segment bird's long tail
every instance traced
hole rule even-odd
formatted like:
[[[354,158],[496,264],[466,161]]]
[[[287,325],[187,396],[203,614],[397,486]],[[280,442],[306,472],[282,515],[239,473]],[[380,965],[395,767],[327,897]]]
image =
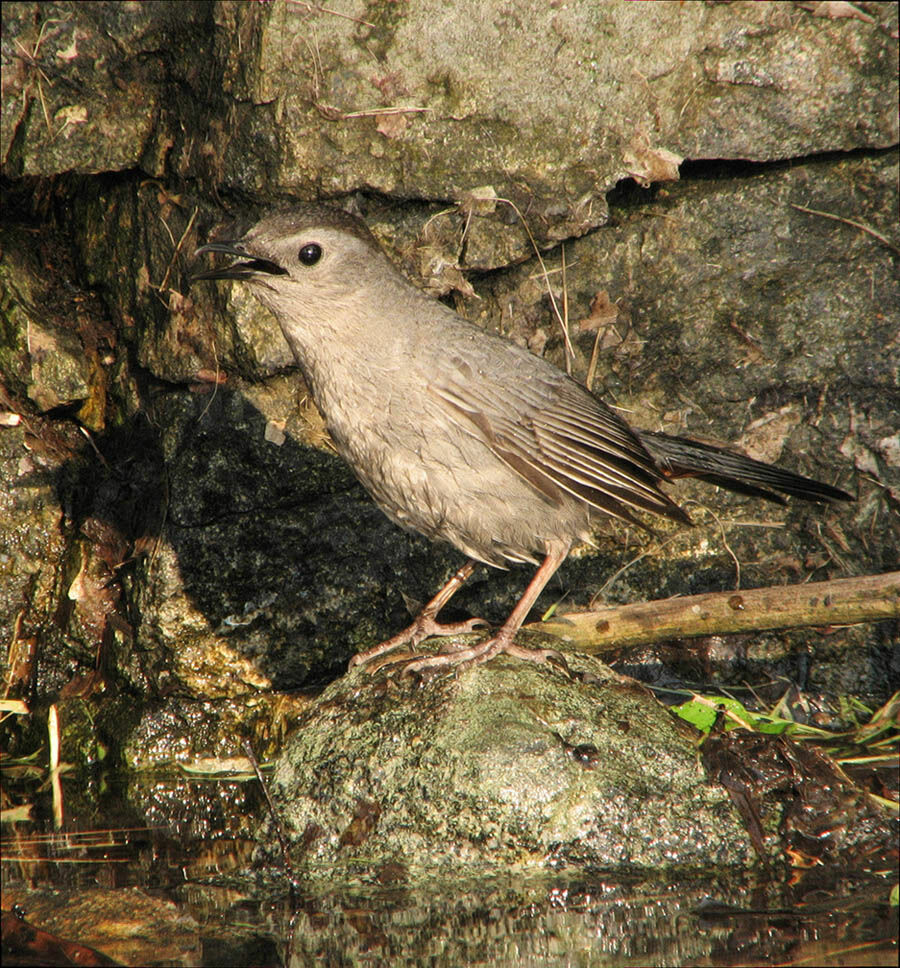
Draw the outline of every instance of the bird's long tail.
[[[698,478],[739,493],[764,498],[782,504],[786,503],[780,492],[795,498],[823,502],[855,500],[850,494],[832,486],[794,473],[777,466],[758,461],[736,452],[689,439],[656,432],[639,431],[637,435],[659,466],[664,476],[671,479],[690,476]]]

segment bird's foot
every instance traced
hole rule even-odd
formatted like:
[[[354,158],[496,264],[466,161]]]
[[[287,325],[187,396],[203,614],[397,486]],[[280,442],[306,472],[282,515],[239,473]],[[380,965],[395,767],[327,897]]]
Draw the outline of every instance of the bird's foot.
[[[423,612],[403,631],[371,648],[352,657],[349,663],[349,669],[361,665],[367,666],[367,671],[374,672],[386,663],[372,663],[376,658],[406,645],[414,648],[425,639],[432,636],[446,636],[468,634],[489,625],[484,619],[476,618],[454,623],[438,623],[433,615]],[[450,649],[463,649],[463,647],[453,644]]]
[[[515,631],[501,629],[496,635],[473,646],[461,648],[456,648],[452,651],[443,651],[435,655],[390,663],[397,666],[400,674],[415,673],[431,674],[456,667],[478,665],[489,661],[499,654],[506,654],[530,662],[555,665],[567,674],[571,674],[564,655],[554,649],[538,649],[521,646],[514,642]]]

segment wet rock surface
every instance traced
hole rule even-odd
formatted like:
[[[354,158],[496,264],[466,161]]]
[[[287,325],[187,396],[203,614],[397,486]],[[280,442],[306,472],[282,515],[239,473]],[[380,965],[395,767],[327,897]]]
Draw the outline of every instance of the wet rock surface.
[[[421,683],[412,678],[352,672],[328,688],[309,710],[277,761],[271,791],[289,833],[299,868],[313,877],[371,877],[388,862],[399,866],[410,879],[438,873],[475,875],[512,868],[534,871],[568,866],[623,870],[746,862],[749,841],[723,788],[708,783],[695,742],[643,688],[594,661],[573,657],[574,678],[554,668],[523,668],[507,660]]]
[[[268,755],[285,739],[250,698],[336,679],[354,652],[397,630],[459,563],[455,554],[393,528],[334,456],[274,324],[238,286],[226,294],[190,284],[193,249],[226,222],[296,198],[331,197],[360,213],[410,275],[471,318],[566,366],[554,305],[566,308],[576,354],[571,367],[639,426],[726,440],[858,493],[856,503],[841,509],[770,508],[688,484],[679,492],[700,527],[651,542],[622,528],[600,537],[598,550],[570,559],[535,610],[585,606],[597,593],[613,602],[898,569],[898,389],[896,5],[865,3],[840,20],[781,4],[445,5],[332,11],[294,4],[18,4],[3,5],[2,225],[0,324],[0,616],[9,685],[43,711],[54,700],[70,701],[67,761],[96,767],[101,752],[137,771],[188,755],[224,756],[245,727]],[[462,769],[422,702],[443,722],[481,701],[471,729],[495,755],[471,770],[491,792],[495,826],[483,828],[475,794],[456,813],[460,855],[514,863],[516,853],[580,863],[666,863],[668,843],[681,863],[708,857],[739,863],[753,856],[728,796],[701,781],[687,741],[650,697],[619,685],[571,684],[540,700],[543,722],[508,697],[535,697],[555,673],[498,666],[424,689],[341,680],[279,768],[315,737],[325,753],[343,723],[346,793],[307,852],[314,863],[342,863],[376,844],[384,856],[407,850],[375,779],[393,727],[404,738],[409,812],[416,782],[445,797],[448,773],[430,780],[412,740],[424,729],[443,769]],[[614,656],[624,670],[676,687],[747,676],[762,699],[774,703],[790,682],[837,721],[843,692],[876,707],[899,685],[897,621],[846,629],[808,630],[706,643],[694,654],[675,644]],[[662,751],[692,792],[659,783],[657,842],[642,843],[640,774],[650,762],[621,777],[623,815],[605,814],[589,747],[608,751],[605,761]],[[477,575],[447,616],[502,619],[528,577],[520,570]],[[643,742],[596,727],[609,695],[620,695]],[[507,773],[534,797],[536,826],[528,827],[491,777]],[[185,806],[181,788],[168,798],[136,794],[155,819]],[[9,731],[10,752],[43,744],[44,723]],[[663,801],[704,821],[682,838],[664,817]],[[279,772],[284,791],[306,789],[305,815],[313,816],[317,775],[291,779]],[[714,801],[737,833],[726,844],[703,812]],[[568,821],[542,813],[541,783],[566,805]],[[530,777],[518,774],[534,747],[544,764]],[[571,791],[590,781],[596,792],[580,802]],[[522,830],[519,841],[498,836],[506,822]],[[593,819],[578,829],[576,803]]]

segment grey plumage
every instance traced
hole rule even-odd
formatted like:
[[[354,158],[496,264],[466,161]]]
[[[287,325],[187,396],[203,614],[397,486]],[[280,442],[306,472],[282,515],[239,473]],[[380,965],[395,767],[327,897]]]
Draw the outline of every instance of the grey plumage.
[[[687,516],[660,487],[663,480],[690,474],[749,493],[775,498],[772,490],[819,501],[850,499],[843,491],[735,453],[677,437],[632,430],[616,412],[542,358],[477,327],[412,286],[389,261],[362,221],[337,209],[310,204],[264,218],[240,242],[214,243],[197,250],[230,254],[236,262],[195,278],[245,280],[278,320],[338,450],[388,516],[401,525],[449,542],[471,558],[500,567],[512,562],[545,560],[516,611],[525,613],[576,539],[587,539],[597,518],[608,515],[641,524],[638,512],[649,512],[687,523]],[[411,663],[416,668],[467,660],[482,661],[499,651],[524,653],[511,642],[525,615],[514,613],[487,647]],[[444,630],[433,620],[452,590],[425,619],[365,656]]]

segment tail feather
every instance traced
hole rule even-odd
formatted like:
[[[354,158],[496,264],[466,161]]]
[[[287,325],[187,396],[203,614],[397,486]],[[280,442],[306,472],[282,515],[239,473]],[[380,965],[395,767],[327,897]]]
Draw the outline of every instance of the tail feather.
[[[638,437],[657,463],[666,478],[692,476],[742,494],[764,498],[782,504],[786,503],[778,492],[800,499],[823,502],[855,500],[852,496],[843,490],[770,464],[755,460],[739,453],[689,439],[656,432],[639,431]]]

